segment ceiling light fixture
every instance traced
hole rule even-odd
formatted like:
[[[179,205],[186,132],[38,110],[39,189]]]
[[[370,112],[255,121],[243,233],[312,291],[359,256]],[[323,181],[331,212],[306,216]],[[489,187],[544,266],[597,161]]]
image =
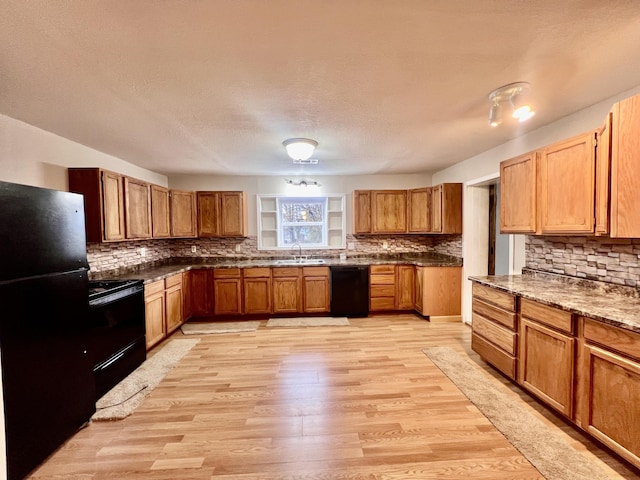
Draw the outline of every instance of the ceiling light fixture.
[[[318,144],[315,140],[304,138],[292,138],[284,141],[283,143],[289,156],[294,160],[307,160],[310,158]]]
[[[533,117],[535,113],[526,101],[525,96],[530,89],[530,84],[526,82],[517,82],[505,85],[494,90],[487,96],[492,103],[489,116],[489,125],[493,127],[498,126],[502,121],[501,108],[503,103],[509,102],[512,109],[512,117],[517,119],[519,122],[523,122]]]
[[[288,179],[284,179],[286,183],[295,186],[305,186],[303,187],[312,186],[322,186],[316,181],[309,181],[302,179],[298,181],[296,181]]]
[[[305,160],[299,159],[295,159],[293,160],[293,164],[307,165],[314,165],[318,164],[318,159],[312,158],[310,158]]]

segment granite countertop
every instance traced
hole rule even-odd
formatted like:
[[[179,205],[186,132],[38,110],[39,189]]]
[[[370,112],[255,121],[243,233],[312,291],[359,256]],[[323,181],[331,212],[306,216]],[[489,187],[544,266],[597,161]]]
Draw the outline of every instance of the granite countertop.
[[[350,266],[390,264],[396,264],[422,266],[462,266],[462,258],[436,254],[404,254],[385,256],[359,256],[341,260],[337,257],[311,258],[302,263],[282,263],[282,260],[288,260],[292,257],[274,257],[256,258],[238,257],[234,258],[224,257],[207,257],[179,258],[126,270],[98,272],[89,276],[93,280],[118,279],[142,279],[146,284],[163,279],[169,276],[193,269],[210,268],[236,268],[269,267]]]
[[[575,279],[561,275],[543,273],[524,269],[522,275],[472,276],[470,280],[482,284],[532,300],[600,321],[607,324],[640,333],[640,296],[638,290],[632,287],[619,286],[598,281]]]

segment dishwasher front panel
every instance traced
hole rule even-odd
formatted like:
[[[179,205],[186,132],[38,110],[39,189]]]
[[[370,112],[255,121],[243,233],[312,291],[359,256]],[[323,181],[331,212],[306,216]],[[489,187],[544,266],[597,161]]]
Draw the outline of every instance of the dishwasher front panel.
[[[330,312],[332,316],[364,317],[368,316],[369,310],[369,266],[331,266],[331,308]]]

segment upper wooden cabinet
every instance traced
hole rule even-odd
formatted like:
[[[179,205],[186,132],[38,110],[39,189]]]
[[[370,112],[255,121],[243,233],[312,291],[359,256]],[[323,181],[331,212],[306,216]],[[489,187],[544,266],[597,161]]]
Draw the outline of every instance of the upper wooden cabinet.
[[[170,198],[170,214],[171,236],[184,238],[187,237],[195,237],[197,233],[196,201],[195,192],[176,190],[169,191]]]
[[[634,238],[640,238],[640,134],[640,94],[615,104],[612,111],[611,142],[611,215],[610,221],[611,237]]]
[[[445,183],[431,187],[431,233],[456,234],[462,234],[462,183]]]
[[[375,190],[371,192],[371,215],[372,233],[407,233],[407,190]]]
[[[536,152],[529,153],[500,163],[500,229],[502,233],[535,233],[537,226],[536,217],[537,213],[536,206],[536,196],[537,190],[536,186],[537,156]]]
[[[124,177],[125,211],[126,236],[130,239],[151,238],[152,234],[151,221],[151,205],[150,184],[130,177]]]
[[[353,192],[353,233],[356,234],[371,233],[371,191],[367,190],[357,190]]]
[[[153,238],[165,238],[171,236],[170,219],[169,189],[155,185],[150,185],[151,199],[152,232]]]
[[[609,233],[610,229],[609,203],[610,201],[610,179],[611,157],[611,135],[612,113],[610,112],[607,116],[603,125],[597,132],[596,159],[595,212],[595,235],[605,235]]]
[[[543,149],[540,156],[540,199],[538,203],[540,210],[540,233],[545,234],[572,233],[593,233],[595,226],[594,198],[595,194],[595,150],[596,140],[594,130],[583,134],[554,144]]]
[[[84,194],[85,223],[88,242],[98,242],[121,241],[125,239],[124,187],[122,175],[97,168],[68,168],[69,191]]]
[[[247,235],[247,216],[246,193],[235,191],[223,191],[219,192],[207,191],[200,191],[196,193],[197,203],[197,215],[198,237],[241,237]]]
[[[427,233],[431,232],[431,210],[432,196],[430,187],[415,189],[408,191],[409,221],[408,229],[409,233]]]

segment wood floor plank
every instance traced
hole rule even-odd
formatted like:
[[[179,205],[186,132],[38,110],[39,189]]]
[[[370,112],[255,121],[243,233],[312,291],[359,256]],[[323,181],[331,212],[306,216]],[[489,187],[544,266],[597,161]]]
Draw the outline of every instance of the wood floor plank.
[[[34,472],[30,479],[44,479],[257,480],[377,480],[453,478],[502,480],[541,479],[537,471],[421,351],[428,346],[449,346],[470,359],[510,388],[511,392],[547,424],[607,467],[614,479],[632,478],[633,470],[550,412],[479,359],[470,349],[470,329],[466,325],[450,323],[432,324],[420,317],[409,314],[352,319],[347,327],[266,328],[264,321],[256,331],[237,334],[201,335],[201,341],[189,352],[129,418],[114,422],[97,422],[80,431]],[[179,329],[172,336],[183,337]]]

